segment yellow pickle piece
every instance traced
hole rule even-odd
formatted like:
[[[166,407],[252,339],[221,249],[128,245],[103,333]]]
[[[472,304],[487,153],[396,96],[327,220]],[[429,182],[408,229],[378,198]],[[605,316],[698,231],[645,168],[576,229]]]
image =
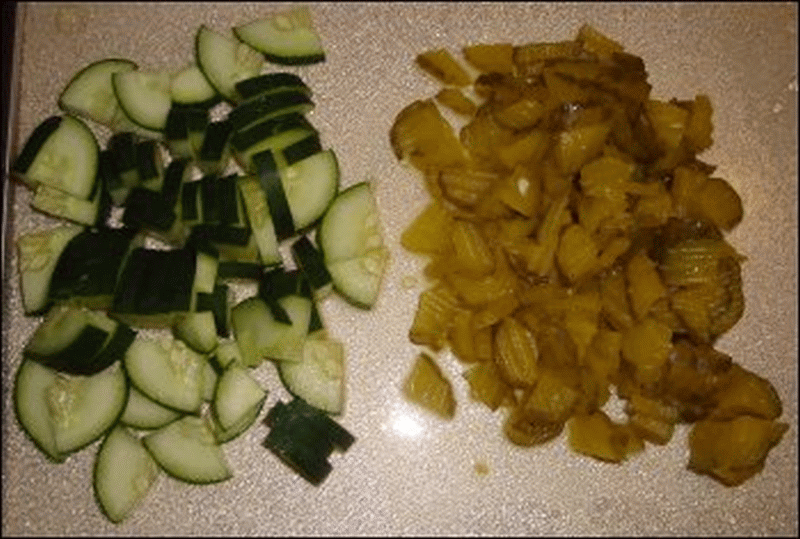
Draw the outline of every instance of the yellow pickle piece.
[[[455,416],[456,403],[450,382],[446,379],[438,366],[429,355],[423,353],[418,355],[410,372],[403,386],[403,393],[408,400],[432,412],[441,418],[449,420]]]

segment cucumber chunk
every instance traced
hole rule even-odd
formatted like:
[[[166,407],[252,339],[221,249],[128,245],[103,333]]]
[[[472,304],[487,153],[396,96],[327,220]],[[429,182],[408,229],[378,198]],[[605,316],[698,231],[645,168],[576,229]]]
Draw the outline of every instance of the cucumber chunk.
[[[370,308],[375,304],[384,272],[388,261],[388,250],[384,243],[381,231],[377,204],[369,183],[363,182],[342,191],[333,201],[323,217],[318,230],[317,242],[321,249],[335,288],[347,299],[356,305],[365,308]]]
[[[223,451],[216,439],[207,419],[195,416],[185,416],[143,437],[144,446],[163,470],[174,478],[187,482],[201,484],[219,482],[229,479],[232,475]]]
[[[124,358],[124,365],[132,384],[149,398],[164,406],[188,413],[196,413],[202,404],[203,376],[203,364],[206,360],[203,356],[189,348],[181,341],[168,336],[155,339],[137,338],[130,346]]]
[[[128,388],[126,377],[119,361],[99,373],[89,376],[72,376],[58,372],[35,361],[23,360],[16,377],[14,391],[14,400],[18,418],[23,428],[45,454],[55,461],[63,461],[67,455],[82,448],[98,439],[115,424],[122,413],[127,400]]]
[[[195,40],[195,51],[196,63],[210,84],[224,97],[228,100],[235,103],[241,101],[241,97],[236,90],[235,83],[258,75],[264,64],[264,59],[258,52],[245,43],[229,37],[202,25],[197,32]]]
[[[145,395],[134,386],[130,385],[128,399],[124,410],[120,420],[122,424],[139,429],[157,429],[175,420],[181,416],[180,412],[164,406],[156,402]]]
[[[120,72],[112,74],[112,83],[115,94],[124,113],[136,124],[148,130],[163,131],[166,124],[167,115],[171,107],[171,98],[170,89],[172,77],[169,72],[136,70],[134,71]]]
[[[306,6],[282,11],[271,16],[253,21],[233,28],[233,32],[238,38],[263,54],[271,62],[283,65],[305,65],[325,61],[325,55],[321,40],[314,26],[310,11]]]
[[[345,383],[344,346],[340,341],[316,335],[306,339],[304,343],[301,362],[283,362],[277,363],[281,379],[289,391],[294,395],[301,398],[312,406],[333,414],[339,414],[343,412],[345,397]]]
[[[42,122],[28,138],[21,152],[12,165],[11,172],[34,190],[40,183],[55,188],[81,199],[90,199],[94,191],[98,173],[99,149],[97,141],[93,133],[83,121],[70,115],[50,117]]]
[[[310,299],[294,295],[281,298],[277,302],[287,313],[292,323],[288,324],[276,320],[267,304],[262,298],[255,296],[244,300],[232,308],[231,316],[233,333],[241,351],[243,361],[246,366],[257,366],[265,358],[281,361],[300,361],[302,357],[302,346],[308,331],[312,303]]]
[[[140,439],[135,436],[124,426],[117,425],[108,434],[99,448],[95,461],[93,485],[97,500],[105,515],[113,522],[118,523],[123,521],[140,505],[160,474],[160,470],[156,462],[145,448]]]
[[[20,276],[23,307],[26,315],[39,314],[46,310],[50,302],[50,283],[61,254],[68,243],[75,237],[82,232],[83,227],[76,225],[63,225],[51,229],[23,234],[17,240],[19,272]]]
[[[266,398],[267,393],[253,378],[246,366],[232,365],[223,372],[218,379],[213,401],[213,409],[215,417],[224,430],[230,429],[241,422],[246,417],[251,417],[253,408],[260,410]]]
[[[186,66],[173,75],[170,82],[170,92],[171,102],[183,105],[193,105],[207,109],[214,105],[220,98],[216,90],[208,81],[196,64],[193,63]]]
[[[114,73],[128,72],[137,70],[139,66],[134,62],[126,59],[108,58],[89,64],[74,75],[62,92],[58,100],[59,107],[66,112],[87,119],[95,121],[113,130],[117,130],[124,126],[126,118],[115,95],[111,79]]]

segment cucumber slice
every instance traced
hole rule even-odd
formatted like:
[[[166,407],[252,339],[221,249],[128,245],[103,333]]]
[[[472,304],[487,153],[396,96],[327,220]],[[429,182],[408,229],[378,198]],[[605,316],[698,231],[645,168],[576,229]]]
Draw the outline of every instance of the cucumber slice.
[[[325,265],[322,253],[318,250],[307,236],[303,236],[292,244],[291,248],[291,252],[295,261],[310,285],[317,299],[324,299],[332,290],[332,280],[329,271]]]
[[[70,115],[50,117],[37,126],[27,140],[22,150],[11,167],[11,172],[33,190],[41,183],[55,188],[82,199],[90,199],[94,191],[98,173],[99,149],[97,141],[93,133],[83,121]]]
[[[204,402],[209,402],[213,401],[217,383],[219,376],[210,360],[209,360],[204,363],[203,370],[203,386],[202,397]]]
[[[312,97],[312,90],[298,75],[286,72],[275,72],[264,74],[248,79],[241,81],[236,84],[236,89],[244,100],[263,94],[276,92],[282,90],[291,89],[298,90]]]
[[[314,109],[314,104],[306,92],[294,89],[286,89],[264,94],[260,94],[238,104],[228,115],[233,127],[237,131],[251,126],[256,123],[276,117],[292,113],[306,114]]]
[[[137,338],[130,346],[124,358],[124,364],[131,382],[135,386],[146,396],[160,404],[183,412],[196,413],[199,409],[202,402],[203,376],[203,364],[206,360],[203,356],[192,350],[181,341],[170,337],[161,337],[157,339]]]
[[[100,228],[84,228],[81,233],[72,238],[61,252],[51,277],[49,297],[56,302],[80,305],[100,310],[107,310],[111,303],[119,275],[130,252],[144,243],[144,237],[131,228]]]
[[[280,171],[280,177],[296,230],[301,230],[314,224],[326,211],[334,199],[338,191],[340,175],[338,161],[332,149],[313,154]]]
[[[214,316],[213,311],[203,311],[201,312],[191,312],[183,315],[177,323],[173,327],[173,332],[176,338],[181,340],[194,350],[202,354],[210,353],[217,346],[218,340]]]
[[[177,419],[181,416],[180,412],[164,406],[154,401],[145,395],[134,386],[132,384],[129,389],[129,393],[127,402],[120,420],[122,424],[139,429],[157,429]]]
[[[260,186],[258,179],[252,176],[247,176],[239,179],[238,184],[246,212],[258,250],[261,262],[266,266],[270,266],[281,263],[282,259],[274,226],[264,193]]]
[[[25,315],[41,314],[51,303],[50,297],[51,280],[61,255],[68,243],[82,232],[83,227],[75,225],[65,225],[50,229],[24,234],[19,237],[17,242],[22,301]]]
[[[252,410],[255,408],[260,410],[266,398],[267,392],[254,380],[247,367],[239,366],[234,364],[226,369],[219,377],[216,388],[212,405],[215,417],[224,430],[228,430],[241,423],[242,419],[253,415]]]
[[[265,301],[259,297],[247,298],[232,308],[231,317],[233,332],[240,349],[244,365],[250,367],[258,366],[264,357],[279,361],[300,361],[302,357],[302,348],[308,329],[312,304],[310,299],[298,296],[286,296],[278,300],[278,304],[286,311],[292,323],[288,324],[277,321]]]
[[[253,407],[235,423],[229,429],[224,429],[219,423],[212,413],[207,416],[210,423],[216,440],[221,444],[229,442],[245,432],[257,420],[263,406],[263,402],[261,406]]]
[[[113,522],[118,523],[123,521],[140,505],[160,474],[160,470],[156,462],[148,452],[141,441],[123,426],[119,425],[111,430],[102,443],[96,456],[93,474],[93,486],[97,500],[104,514]]]
[[[304,343],[301,362],[278,362],[279,373],[284,384],[293,395],[301,398],[312,406],[333,414],[341,414],[344,408],[345,389],[344,346],[340,341],[333,339],[316,336],[309,336]]]
[[[325,55],[321,40],[314,26],[310,11],[306,6],[282,11],[271,16],[253,21],[233,28],[236,37],[260,52],[271,62],[284,65],[306,65],[325,61]]]
[[[241,97],[236,90],[235,83],[251,78],[259,74],[264,64],[262,55],[245,43],[221,34],[202,24],[197,33],[195,40],[195,51],[196,63],[211,86],[215,88],[223,97],[234,103],[241,101]]]
[[[264,138],[243,149],[239,149],[233,148],[233,155],[237,162],[247,173],[256,174],[258,170],[254,161],[254,156],[267,151],[272,151],[274,155],[277,169],[285,167],[286,163],[282,153],[284,149],[316,133],[315,128],[308,126],[303,126],[289,129]]]
[[[196,64],[193,63],[186,66],[173,75],[170,86],[170,92],[171,102],[183,105],[192,105],[207,109],[214,105],[221,98],[214,87],[209,83],[205,76]]]
[[[166,124],[167,115],[171,107],[171,99],[170,88],[172,76],[169,72],[134,70],[136,71],[120,72],[112,74],[112,84],[120,106],[128,118],[138,125],[148,130],[163,131]]]
[[[162,469],[174,478],[187,482],[201,484],[219,482],[233,477],[221,447],[216,441],[213,430],[206,419],[195,416],[186,416],[145,436],[142,440],[146,448]]]
[[[384,272],[388,261],[388,250],[384,244],[380,226],[378,207],[369,183],[363,182],[342,191],[333,201],[323,217],[318,230],[317,243],[320,247],[335,287],[346,299],[363,308],[370,308],[375,304]]]
[[[127,400],[128,388],[125,374],[119,361],[93,376],[72,376],[60,373],[35,361],[23,360],[16,377],[14,391],[14,400],[19,421],[23,428],[43,452],[55,461],[62,461],[69,454],[82,448],[98,439],[115,424],[123,411]]]
[[[114,91],[111,78],[114,73],[129,72],[138,69],[137,63],[129,60],[114,58],[108,58],[89,64],[74,75],[72,79],[63,90],[58,100],[59,107],[66,112],[87,119],[95,121],[113,130],[118,130],[124,121],[125,116],[120,107]]]
[[[60,372],[78,375],[91,375],[100,372],[122,357],[135,336],[135,332],[100,313],[80,308],[58,305],[52,308],[27,342],[22,355]]]
[[[38,184],[31,205],[34,209],[54,217],[61,218],[86,226],[92,226],[98,223],[101,213],[101,200],[105,199],[102,190],[98,190],[92,200],[81,199],[61,190],[45,184]]]

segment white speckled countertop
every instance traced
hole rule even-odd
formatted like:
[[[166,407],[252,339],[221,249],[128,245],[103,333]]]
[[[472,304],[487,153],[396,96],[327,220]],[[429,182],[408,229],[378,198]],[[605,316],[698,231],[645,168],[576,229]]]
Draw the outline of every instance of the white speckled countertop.
[[[790,3],[553,4],[537,3],[319,3],[310,6],[327,51],[326,63],[295,70],[314,88],[316,108],[308,117],[339,156],[343,186],[373,178],[392,259],[377,306],[370,312],[359,311],[332,297],[321,306],[327,327],[347,347],[348,403],[340,422],[358,438],[348,453],[332,455],[333,472],[318,489],[299,478],[260,445],[268,430],[260,424],[225,447],[235,477],[217,486],[190,486],[162,476],[143,504],[122,526],[111,525],[92,499],[91,472],[96,443],[59,465],[49,464],[18,428],[11,402],[11,386],[22,346],[37,322],[22,317],[13,248],[5,260],[2,378],[2,535],[736,535],[797,535],[797,496],[797,5]],[[737,189],[745,203],[745,220],[728,238],[748,259],[742,268],[747,309],[742,320],[717,345],[743,365],[771,380],[783,401],[788,433],[768,457],[764,472],[734,490],[687,471],[686,429],[680,429],[667,447],[653,447],[622,466],[603,464],[569,453],[563,437],[543,447],[521,450],[500,437],[500,416],[470,402],[458,363],[444,355],[439,362],[452,381],[459,404],[455,420],[444,423],[403,402],[399,389],[417,350],[406,338],[421,287],[407,285],[423,264],[400,249],[399,234],[426,199],[422,186],[392,156],[387,134],[397,112],[414,99],[432,96],[438,87],[413,66],[414,56],[422,50],[481,42],[527,42],[571,39],[586,21],[645,59],[654,97],[690,99],[697,93],[710,94],[715,112],[714,146],[701,156]],[[162,3],[22,4],[18,28],[18,90],[11,150],[15,153],[37,123],[57,111],[56,98],[71,74],[91,61],[110,56],[130,58],[143,67],[181,66],[192,59],[193,34],[201,23],[222,31],[282,7],[274,4]],[[53,222],[29,211],[30,193],[21,185],[11,185],[6,238]],[[270,393],[264,410],[287,395],[268,364],[258,374]]]

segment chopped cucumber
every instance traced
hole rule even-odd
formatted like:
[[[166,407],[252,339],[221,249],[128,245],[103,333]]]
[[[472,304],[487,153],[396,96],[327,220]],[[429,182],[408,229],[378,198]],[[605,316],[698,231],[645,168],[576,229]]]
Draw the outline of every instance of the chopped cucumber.
[[[125,120],[125,114],[121,110],[112,85],[112,74],[133,71],[138,69],[137,63],[129,60],[114,58],[108,58],[90,64],[79,71],[71,80],[63,90],[58,100],[59,107],[66,112],[87,119],[95,121],[113,130],[117,130],[124,126]]]
[[[304,343],[301,362],[278,362],[279,373],[283,382],[291,393],[317,408],[333,414],[341,414],[344,408],[345,388],[344,345],[337,340],[315,335],[307,338]]]
[[[197,65],[211,85],[223,96],[230,101],[235,103],[242,100],[235,88],[236,83],[257,76],[265,63],[262,55],[245,43],[222,34],[203,25],[197,31],[195,42],[195,52]]]
[[[40,183],[55,188],[82,199],[90,199],[95,187],[98,175],[99,147],[94,134],[82,120],[69,115],[50,117],[37,126],[29,137],[11,168],[12,173],[34,190]]]
[[[194,62],[180,70],[172,76],[170,83],[170,92],[171,102],[183,105],[192,105],[207,109],[218,101],[219,95],[216,90],[210,83],[198,66]]]
[[[175,421],[143,437],[144,446],[163,470],[173,477],[186,482],[203,484],[223,481],[232,477],[232,473],[225,458],[224,452],[216,439],[212,428],[206,419],[189,415]]]
[[[196,413],[202,404],[203,378],[203,364],[206,360],[203,356],[187,347],[182,341],[169,337],[162,337],[154,339],[137,338],[131,345],[125,355],[124,364],[132,384],[145,395],[160,404],[183,412]]]
[[[284,65],[305,65],[325,61],[325,55],[321,40],[314,26],[310,11],[306,6],[283,11],[267,17],[234,27],[233,32],[238,38],[263,54],[271,62]]]
[[[115,94],[123,111],[134,123],[148,130],[163,131],[166,124],[167,115],[171,107],[171,97],[170,90],[172,75],[164,71],[151,71],[135,70],[124,72],[117,72],[112,75],[112,83]]]
[[[375,304],[388,259],[388,250],[384,243],[381,231],[377,204],[369,183],[363,182],[342,191],[333,201],[323,217],[319,227],[317,239],[333,281],[334,287],[347,299],[358,306],[369,308]]]
[[[61,254],[68,243],[81,232],[84,228],[76,225],[63,225],[52,229],[33,232],[21,235],[17,241],[18,255],[23,307],[26,314],[31,315],[41,313],[46,310],[50,302],[50,296],[51,280]]]
[[[145,448],[141,440],[132,434],[128,429],[121,425],[117,425],[108,434],[99,448],[95,461],[93,486],[99,504],[105,514],[112,522],[119,523],[126,519],[141,503],[159,476],[160,471],[156,462]]]
[[[14,387],[14,400],[18,417],[21,425],[43,452],[56,461],[63,461],[67,455],[80,449],[98,439],[115,424],[122,413],[127,400],[128,388],[126,377],[119,361],[100,372],[89,376],[74,376],[64,374],[31,360],[24,360],[19,368]]]
[[[145,395],[134,386],[130,385],[128,399],[124,410],[120,420],[122,424],[139,429],[157,429],[175,420],[181,416],[181,413],[175,410],[164,406],[156,402]]]
[[[228,430],[241,422],[243,418],[253,416],[252,409],[256,407],[259,411],[266,398],[266,391],[254,380],[247,367],[234,364],[224,370],[218,379],[213,401],[213,409],[215,417],[224,430]]]
[[[255,296],[244,300],[232,308],[231,318],[234,335],[241,351],[244,366],[257,366],[265,358],[281,361],[300,361],[302,357],[302,348],[308,329],[311,312],[311,299],[299,296],[287,296],[278,300],[278,304],[286,311],[292,323],[288,324],[276,320],[267,304],[262,298]]]

